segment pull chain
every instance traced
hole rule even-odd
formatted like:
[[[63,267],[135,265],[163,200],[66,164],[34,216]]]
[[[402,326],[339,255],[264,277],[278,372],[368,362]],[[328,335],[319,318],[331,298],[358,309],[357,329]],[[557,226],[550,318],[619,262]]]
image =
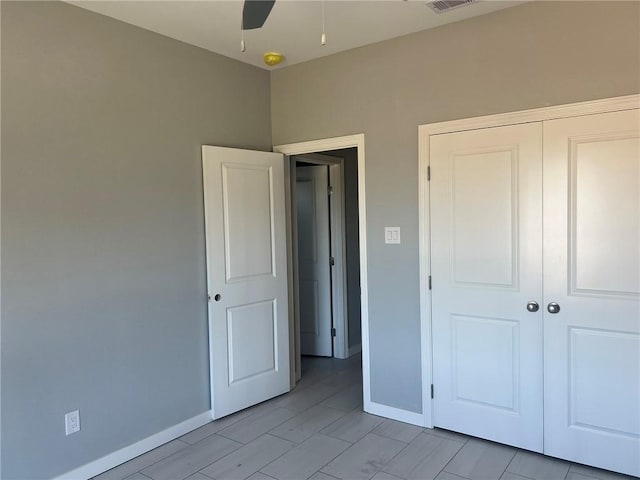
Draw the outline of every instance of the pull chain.
[[[240,51],[244,53],[246,50],[244,32],[244,24],[243,19],[244,21],[243,15],[243,11],[241,14],[241,34]]]
[[[325,0],[322,0],[322,26],[321,45],[325,46],[327,42],[326,38],[325,27]]]

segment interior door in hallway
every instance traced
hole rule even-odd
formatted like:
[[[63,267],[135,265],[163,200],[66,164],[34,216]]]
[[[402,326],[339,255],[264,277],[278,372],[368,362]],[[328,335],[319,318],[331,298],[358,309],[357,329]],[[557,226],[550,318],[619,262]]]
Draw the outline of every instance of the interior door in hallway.
[[[284,172],[284,157],[280,154],[209,146],[203,146],[203,169],[208,286],[209,292],[209,330],[212,409],[214,418],[221,417],[289,391],[289,327],[288,320]]]
[[[301,355],[333,356],[331,331],[332,325],[332,310],[331,287],[329,198],[328,194],[328,166],[298,166],[296,170],[296,202],[298,241],[298,270]]]
[[[549,121],[544,123],[544,305],[545,309],[544,338],[545,453],[579,462],[640,476],[640,128],[639,110],[618,112]]]
[[[536,309],[542,298],[542,127],[541,122],[432,136],[430,140],[431,194],[432,328],[433,339],[434,422],[437,426],[538,452],[543,450],[542,387],[542,309]]]

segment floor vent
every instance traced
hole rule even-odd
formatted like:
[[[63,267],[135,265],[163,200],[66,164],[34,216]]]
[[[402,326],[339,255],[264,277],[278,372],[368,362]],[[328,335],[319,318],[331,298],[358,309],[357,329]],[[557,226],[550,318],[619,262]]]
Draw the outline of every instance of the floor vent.
[[[473,3],[475,3],[479,0],[436,0],[436,1],[427,2],[427,6],[431,8],[435,13],[443,13]]]

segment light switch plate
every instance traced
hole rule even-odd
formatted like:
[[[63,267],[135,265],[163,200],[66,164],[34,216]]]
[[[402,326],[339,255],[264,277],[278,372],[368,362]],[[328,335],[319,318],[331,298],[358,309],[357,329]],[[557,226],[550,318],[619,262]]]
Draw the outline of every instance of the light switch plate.
[[[385,244],[401,244],[400,231],[400,227],[385,227]]]

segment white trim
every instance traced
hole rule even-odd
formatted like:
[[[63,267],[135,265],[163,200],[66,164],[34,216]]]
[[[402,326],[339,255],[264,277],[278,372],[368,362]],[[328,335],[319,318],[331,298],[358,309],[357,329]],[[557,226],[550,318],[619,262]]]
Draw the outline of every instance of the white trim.
[[[126,462],[134,458],[190,432],[212,421],[212,411],[206,411],[198,415],[146,438],[82,466],[59,476],[54,478],[54,480],[85,480],[91,478]]]
[[[364,134],[356,134],[354,135],[345,136],[288,144],[278,145],[273,147],[273,151],[281,153],[288,156],[315,153],[321,153],[325,151],[336,150],[355,147],[364,148]]]
[[[440,134],[468,130],[534,122],[563,118],[597,114],[616,111],[640,108],[640,94],[631,95],[591,101],[512,112],[442,122],[419,125],[419,136]]]
[[[555,119],[589,115],[640,108],[640,94],[604,99],[505,113],[427,124],[419,126],[419,222],[420,304],[422,382],[424,426],[432,427],[434,423],[433,406],[428,387],[432,382],[433,360],[432,356],[431,315],[431,294],[428,288],[428,276],[430,272],[430,227],[429,204],[429,184],[427,180],[427,168],[430,164],[429,152],[430,136],[461,131],[525,123],[546,121]]]
[[[424,427],[424,418],[423,414],[408,411],[374,402],[370,402],[369,409],[366,409],[368,413],[399,421],[402,422],[419,426]]]
[[[320,152],[339,149],[356,147],[358,160],[358,188],[359,222],[360,264],[361,290],[362,353],[364,410],[369,412],[372,407],[370,385],[369,331],[368,308],[367,244],[366,203],[365,148],[365,134],[360,134],[291,144],[274,146],[272,150],[289,156],[295,155]]]
[[[431,323],[431,292],[428,287],[428,277],[430,273],[430,225],[429,202],[429,184],[427,180],[427,174],[429,163],[429,136],[419,130],[419,270],[420,312],[421,369],[422,395],[422,406],[423,426],[433,427],[432,399],[428,393],[432,382],[432,346]]]
[[[362,349],[362,345],[360,344],[359,344],[352,346],[348,347],[348,357],[361,353]]]

